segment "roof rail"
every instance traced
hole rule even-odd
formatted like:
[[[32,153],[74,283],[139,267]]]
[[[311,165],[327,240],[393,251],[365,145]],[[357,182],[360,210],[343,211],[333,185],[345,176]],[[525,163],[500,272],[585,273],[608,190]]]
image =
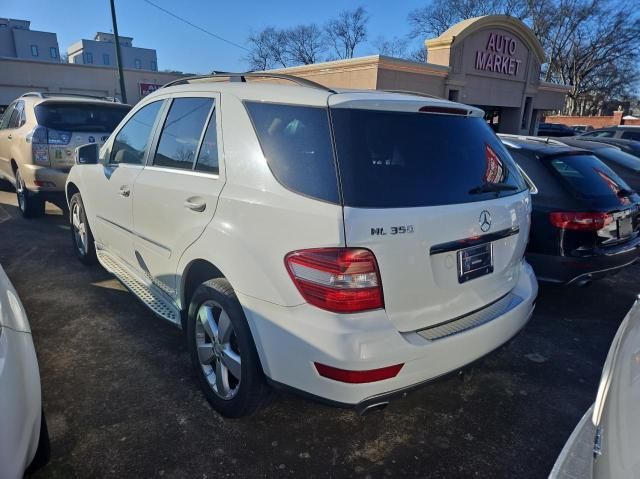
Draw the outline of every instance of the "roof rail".
[[[220,72],[214,71],[208,75],[193,76],[179,79],[165,84],[160,88],[165,88],[176,85],[187,84],[201,80],[211,80],[223,78],[228,78],[230,82],[247,82],[247,78],[267,78],[285,80],[289,81],[301,86],[323,90],[332,93],[337,93],[336,91],[318,83],[302,78],[291,75],[275,73],[270,73],[250,72],[240,73]]]
[[[63,96],[64,97],[91,98],[92,99],[104,100],[116,103],[121,103],[119,99],[115,97],[103,97],[90,95],[80,94],[61,92],[28,92],[21,95],[21,97],[28,97],[47,98]]]

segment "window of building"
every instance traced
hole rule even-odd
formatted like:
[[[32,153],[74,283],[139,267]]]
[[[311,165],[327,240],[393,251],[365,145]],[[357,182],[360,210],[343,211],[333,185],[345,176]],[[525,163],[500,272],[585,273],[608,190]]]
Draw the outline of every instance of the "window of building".
[[[156,101],[143,107],[134,114],[120,130],[117,134],[113,143],[113,147],[110,158],[111,163],[143,164],[146,150],[149,145],[150,137],[155,121],[163,101]]]
[[[31,53],[33,57],[37,57],[39,56],[39,52],[38,47],[37,45],[31,45]]]
[[[50,47],[50,57],[53,59],[57,59],[58,57],[58,49],[55,47]]]
[[[84,58],[84,63],[87,64],[93,64],[93,56],[92,52],[86,52],[83,54]]]
[[[153,71],[157,71],[157,62],[154,60],[152,60],[151,63],[151,68]]]
[[[191,170],[195,159],[199,142],[208,116],[213,105],[213,98],[178,98],[173,101],[163,127],[153,164],[157,166],[176,168]]]
[[[135,68],[137,69],[141,69],[141,60],[139,59],[135,59],[134,64],[135,62]]]
[[[103,64],[105,65],[109,65],[110,63],[110,59],[109,54],[105,54],[107,53],[103,54]]]

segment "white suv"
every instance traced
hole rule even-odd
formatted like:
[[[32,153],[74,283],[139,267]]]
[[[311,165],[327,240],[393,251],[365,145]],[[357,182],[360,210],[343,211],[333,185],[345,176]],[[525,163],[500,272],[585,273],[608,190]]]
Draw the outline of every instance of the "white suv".
[[[377,91],[335,91],[298,78],[272,74],[241,74],[192,78],[168,84],[136,105],[99,150],[95,144],[79,148],[66,186],[75,252],[84,263],[96,258],[153,311],[186,331],[188,346],[207,398],[221,414],[234,417],[250,414],[265,401],[271,386],[293,389],[332,404],[365,409],[386,404],[392,395],[460,368],[504,344],[526,324],[532,313],[537,292],[535,276],[523,257],[529,233],[530,193],[503,145],[486,124],[480,109],[433,98]]]

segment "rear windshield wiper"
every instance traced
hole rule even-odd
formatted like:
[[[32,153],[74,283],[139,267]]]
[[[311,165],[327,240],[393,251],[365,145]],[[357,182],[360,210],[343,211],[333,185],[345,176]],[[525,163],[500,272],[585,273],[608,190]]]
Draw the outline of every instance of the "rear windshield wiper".
[[[469,194],[478,194],[495,192],[510,191],[514,191],[519,189],[517,186],[513,185],[497,183],[486,183],[482,185],[469,190]]]
[[[622,198],[627,197],[629,197],[636,193],[635,191],[623,188],[617,191],[617,196]]]

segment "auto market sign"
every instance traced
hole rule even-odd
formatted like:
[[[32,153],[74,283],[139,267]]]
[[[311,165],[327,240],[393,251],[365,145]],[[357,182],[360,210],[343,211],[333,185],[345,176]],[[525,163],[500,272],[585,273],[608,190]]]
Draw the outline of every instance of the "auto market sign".
[[[522,60],[517,58],[518,50],[518,42],[514,37],[498,32],[490,32],[485,46],[477,50],[475,56],[475,69],[480,71],[497,73],[513,77],[517,76],[521,69]]]

